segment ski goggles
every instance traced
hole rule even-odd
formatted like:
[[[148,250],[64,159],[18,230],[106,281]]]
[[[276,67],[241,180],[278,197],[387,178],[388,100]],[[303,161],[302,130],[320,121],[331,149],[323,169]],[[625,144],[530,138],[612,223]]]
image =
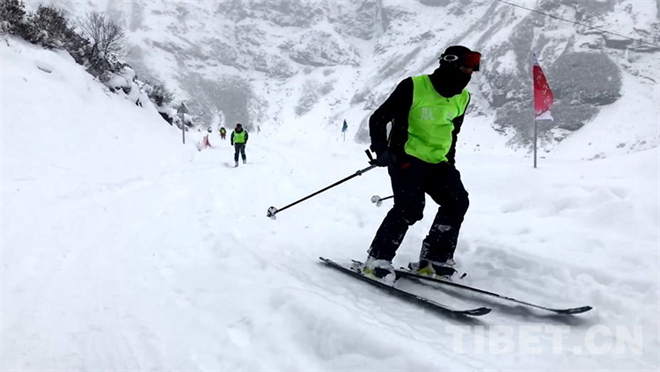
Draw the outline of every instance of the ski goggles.
[[[474,71],[479,71],[481,55],[479,52],[470,52],[459,56],[452,54],[443,55],[439,59],[441,64],[445,63],[456,66],[468,68]]]

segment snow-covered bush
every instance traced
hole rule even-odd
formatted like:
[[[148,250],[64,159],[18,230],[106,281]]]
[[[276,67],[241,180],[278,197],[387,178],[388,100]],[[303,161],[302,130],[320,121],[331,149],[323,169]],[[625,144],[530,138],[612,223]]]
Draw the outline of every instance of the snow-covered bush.
[[[177,113],[173,108],[169,113],[173,119],[173,123],[180,128],[185,124],[186,131],[198,127],[196,128],[202,127],[198,117],[193,115],[187,114],[183,114],[183,124],[182,121],[181,114]]]
[[[18,32],[17,27],[25,22],[27,15],[24,4],[21,0],[4,0],[0,2],[0,21],[2,24],[2,32],[6,32],[11,34],[15,34],[21,36]]]
[[[173,101],[174,97],[174,93],[168,90],[168,89],[164,84],[156,82],[151,82],[147,81],[144,86],[144,88],[149,97],[157,106],[168,105]]]
[[[0,22],[2,22],[1,31],[18,36],[26,40],[35,43],[39,38],[45,36],[42,34],[40,35],[39,30],[34,27],[31,21],[32,15],[26,12],[24,4],[22,0],[4,0],[0,2]]]
[[[163,83],[151,81],[147,81],[145,82],[139,82],[141,90],[146,94],[148,98],[154,105],[162,117],[171,125],[174,123],[174,119],[177,111],[170,106],[175,97],[173,92],[170,91]]]
[[[78,33],[67,17],[66,11],[52,6],[39,5],[35,13],[26,12],[23,0],[0,0],[0,32],[18,36],[30,42],[49,48],[63,48],[92,75],[96,77],[111,91],[124,97],[140,107],[151,100],[163,118],[171,124],[175,123],[176,111],[170,105],[175,95],[160,83],[147,83],[139,81],[136,72],[127,64],[118,60],[124,48],[125,33],[123,29],[103,14],[96,12],[91,12],[79,23],[82,34]],[[188,116],[186,127],[194,126],[194,116]]]
[[[35,13],[30,13],[25,11],[24,4],[21,0],[3,0],[0,4],[0,30],[21,37],[30,42],[41,45],[47,48],[64,48],[68,50],[75,50],[84,44],[83,38],[76,34],[67,17],[66,11],[57,8],[53,6],[46,6],[40,5]]]
[[[48,33],[39,40],[42,46],[49,48],[63,48],[69,29],[69,23],[67,17],[66,11],[50,6],[39,5],[37,11],[30,17],[30,21],[35,29]]]

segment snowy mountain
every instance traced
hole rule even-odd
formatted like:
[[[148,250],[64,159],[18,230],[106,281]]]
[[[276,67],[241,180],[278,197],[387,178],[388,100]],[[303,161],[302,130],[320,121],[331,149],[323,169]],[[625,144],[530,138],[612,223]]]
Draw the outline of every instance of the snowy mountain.
[[[658,144],[660,45],[660,6],[653,0],[604,0],[594,1],[548,0],[504,2],[497,1],[395,0],[220,0],[189,1],[105,0],[84,3],[72,0],[49,1],[79,16],[92,9],[105,11],[130,32],[126,58],[141,76],[159,79],[175,90],[181,98],[187,99],[208,125],[243,123],[271,130],[296,122],[301,128],[325,127],[330,132],[338,131],[344,118],[350,123],[350,132],[358,141],[367,142],[366,119],[404,77],[433,72],[439,54],[450,44],[464,44],[483,53],[482,71],[474,76],[471,88],[475,96],[469,115],[486,117],[489,126],[507,139],[509,147],[529,146],[532,136],[530,56],[536,52],[555,92],[554,121],[539,122],[543,145],[548,152],[555,144],[586,125],[600,128],[605,118],[624,110],[620,126],[631,129],[606,128],[617,132],[619,141],[613,148],[590,139],[591,149],[584,157],[591,158],[652,148]],[[639,116],[637,106],[656,107],[650,114]],[[601,30],[641,40],[633,41]]]

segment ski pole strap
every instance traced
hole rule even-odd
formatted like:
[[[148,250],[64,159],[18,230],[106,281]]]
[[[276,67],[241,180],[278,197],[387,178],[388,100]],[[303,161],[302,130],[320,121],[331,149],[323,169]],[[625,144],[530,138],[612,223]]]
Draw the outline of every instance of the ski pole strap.
[[[373,158],[371,153],[369,149],[366,149],[365,152],[369,159],[369,164],[373,164],[374,160],[374,158]]]

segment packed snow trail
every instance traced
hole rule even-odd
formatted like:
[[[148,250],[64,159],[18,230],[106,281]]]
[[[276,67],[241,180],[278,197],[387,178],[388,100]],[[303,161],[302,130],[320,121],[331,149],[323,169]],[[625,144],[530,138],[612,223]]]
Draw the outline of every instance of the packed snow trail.
[[[361,259],[390,204],[377,208],[369,201],[372,194],[387,195],[390,188],[386,170],[379,168],[283,212],[276,221],[266,218],[267,207],[285,205],[366,167],[365,146],[342,141],[322,128],[297,138],[294,126],[251,135],[247,147],[248,164],[233,168],[233,148],[226,141],[197,153],[192,132],[185,147],[180,142],[180,132],[164,123],[151,108],[139,108],[120,97],[107,93],[68,57],[11,39],[9,48],[2,47],[2,256],[1,369],[6,370],[344,370],[535,369],[541,366],[556,370],[657,369],[658,327],[658,149],[591,162],[544,159],[539,170],[532,169],[530,159],[517,154],[459,154],[458,161],[472,204],[462,231],[457,257],[461,270],[469,272],[465,283],[541,304],[592,305],[595,309],[578,317],[559,317],[475,296],[401,282],[405,288],[454,307],[486,305],[494,311],[478,320],[458,320],[440,316],[387,296],[369,286],[318,264],[318,255],[340,260]],[[415,260],[436,206],[428,202],[425,219],[411,228],[394,262],[398,267]],[[558,347],[552,329],[571,326]],[[473,118],[473,127],[490,130],[485,119]],[[462,140],[473,141],[480,135],[467,132]],[[641,337],[634,338],[635,325],[642,327]],[[46,62],[51,73],[37,69]]]

